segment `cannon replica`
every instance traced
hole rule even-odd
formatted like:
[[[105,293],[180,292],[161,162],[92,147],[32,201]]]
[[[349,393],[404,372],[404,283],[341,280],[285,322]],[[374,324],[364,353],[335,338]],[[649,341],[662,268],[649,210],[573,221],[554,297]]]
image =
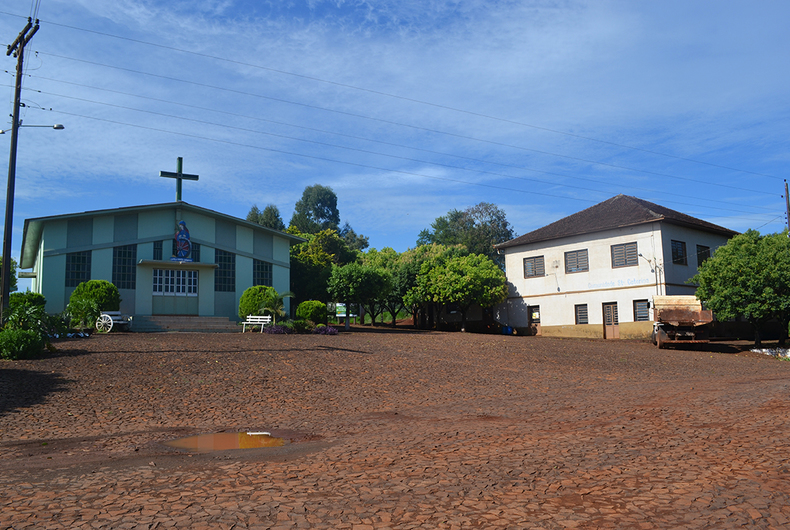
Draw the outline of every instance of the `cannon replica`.
[[[709,342],[709,325],[714,319],[711,311],[702,309],[701,302],[694,296],[654,296],[653,300],[654,318],[652,337],[653,344],[661,348],[674,344],[696,344]]]

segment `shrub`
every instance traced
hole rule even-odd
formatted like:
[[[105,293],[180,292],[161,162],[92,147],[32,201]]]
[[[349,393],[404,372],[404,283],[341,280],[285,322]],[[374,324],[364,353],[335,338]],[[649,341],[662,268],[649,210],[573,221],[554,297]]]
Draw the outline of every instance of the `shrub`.
[[[94,301],[100,311],[118,311],[120,307],[121,298],[118,290],[116,286],[110,282],[105,280],[91,280],[89,281],[80,283],[75,289],[72,294],[69,301],[69,306],[74,300],[85,299]]]
[[[313,329],[312,333],[322,335],[337,335],[339,331],[335,328],[330,326],[318,326]]]
[[[317,300],[308,300],[299,304],[296,311],[296,315],[298,319],[311,321],[315,323],[325,323],[327,320],[327,308],[325,303]]]
[[[294,332],[290,327],[283,325],[270,325],[263,328],[263,333],[270,334],[290,334]]]
[[[0,332],[0,357],[11,360],[24,359],[29,359],[38,356],[43,350],[45,342],[41,335],[37,332],[33,330],[17,329],[5,329]]]
[[[88,298],[74,298],[73,295],[66,309],[66,320],[68,320],[71,327],[75,329],[80,329],[93,328],[100,314],[99,306],[96,301]]]
[[[243,321],[250,315],[262,315],[263,311],[261,308],[265,301],[277,292],[273,287],[263,286],[253,286],[246,289],[240,298],[238,315]]]
[[[46,306],[46,298],[41,294],[29,291],[25,292],[15,292],[10,294],[9,299],[9,306],[12,310],[20,306]]]
[[[316,325],[312,321],[306,320],[296,320],[292,322],[293,329],[296,333],[303,334],[312,332]]]
[[[7,314],[5,327],[9,329],[22,330],[32,330],[37,332],[42,338],[46,338],[50,332],[50,318],[42,305],[27,305],[23,303],[18,303],[14,306],[9,306],[9,310]]]

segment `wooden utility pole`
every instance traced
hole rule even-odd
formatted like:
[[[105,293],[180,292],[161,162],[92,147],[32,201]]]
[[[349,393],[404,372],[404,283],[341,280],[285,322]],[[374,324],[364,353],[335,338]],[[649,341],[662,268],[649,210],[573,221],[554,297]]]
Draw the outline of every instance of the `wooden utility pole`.
[[[16,159],[18,132],[20,124],[21,88],[23,72],[24,52],[25,47],[39,29],[39,19],[33,24],[32,18],[28,18],[28,22],[16,39],[7,49],[7,56],[14,55],[17,59],[14,102],[12,118],[13,119],[9,163],[4,231],[2,255],[2,273],[0,278],[2,302],[0,306],[0,323],[9,305],[9,300],[11,277],[10,271],[11,267],[11,249],[15,184]]]

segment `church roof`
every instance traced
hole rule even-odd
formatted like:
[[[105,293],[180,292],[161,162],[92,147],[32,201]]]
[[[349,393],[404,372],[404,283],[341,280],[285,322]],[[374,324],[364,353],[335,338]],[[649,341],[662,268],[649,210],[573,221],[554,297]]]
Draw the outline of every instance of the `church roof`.
[[[730,237],[737,235],[737,232],[653,203],[634,197],[621,194],[612,198],[538,229],[495,246],[499,249],[581,235],[619,228],[657,222],[663,222],[685,226]]]
[[[34,266],[40,243],[42,233],[45,224],[52,221],[74,219],[85,217],[94,217],[106,215],[120,215],[153,210],[178,208],[225,220],[237,224],[247,226],[255,230],[263,231],[288,240],[291,246],[305,241],[304,239],[294,235],[261,226],[255,223],[181,201],[175,202],[116,208],[25,219],[22,245],[19,265],[19,269],[27,269]]]

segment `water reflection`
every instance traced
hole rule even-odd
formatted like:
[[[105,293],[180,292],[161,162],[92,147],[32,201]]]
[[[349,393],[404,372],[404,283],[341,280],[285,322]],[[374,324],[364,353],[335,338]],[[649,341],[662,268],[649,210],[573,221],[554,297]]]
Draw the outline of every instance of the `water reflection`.
[[[166,442],[165,445],[176,448],[201,452],[221,451],[228,450],[278,447],[286,445],[287,441],[283,438],[272,437],[268,432],[235,432],[233,433],[218,433],[197,435]]]

